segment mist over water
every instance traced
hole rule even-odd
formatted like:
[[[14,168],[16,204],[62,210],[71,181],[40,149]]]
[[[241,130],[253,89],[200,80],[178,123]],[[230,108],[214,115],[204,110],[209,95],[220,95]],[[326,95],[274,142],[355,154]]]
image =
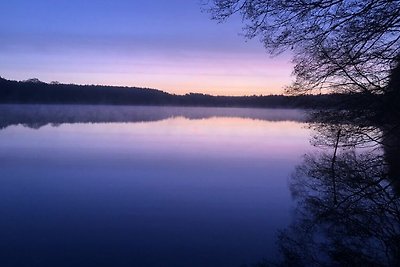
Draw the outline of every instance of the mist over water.
[[[305,122],[307,117],[304,110],[288,109],[226,108],[217,107],[213,108],[191,107],[146,106],[122,106],[100,105],[21,105],[4,104],[0,106],[0,128],[21,124],[28,127],[35,128],[39,128],[47,124],[57,125],[65,123],[104,123],[143,122],[158,121],[177,117],[181,117],[189,119],[205,119],[214,117],[239,118],[246,118],[255,120],[278,121],[288,121]]]
[[[256,262],[265,257],[277,258],[276,232],[290,223],[293,205],[288,185],[288,179],[304,153],[312,149],[309,143],[310,131],[306,126],[304,113],[298,110],[239,109],[225,108],[111,107],[49,106],[9,106],[0,106],[0,178],[0,217],[0,234],[1,238],[0,265],[5,266],[238,266]]]

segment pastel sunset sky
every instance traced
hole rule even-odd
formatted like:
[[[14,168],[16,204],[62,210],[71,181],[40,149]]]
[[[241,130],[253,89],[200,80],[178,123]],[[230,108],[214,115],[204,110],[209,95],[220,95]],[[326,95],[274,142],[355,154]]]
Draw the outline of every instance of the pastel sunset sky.
[[[247,40],[241,35],[243,24],[239,17],[234,18],[223,24],[210,20],[210,15],[201,11],[201,0],[95,0],[13,0],[0,2],[0,76],[8,79],[21,80],[35,77],[46,82],[57,81],[65,83],[118,85],[154,88],[177,94],[192,92],[204,93],[216,95],[264,95],[282,93],[284,86],[290,84],[291,63],[288,55],[271,58],[258,40]]]

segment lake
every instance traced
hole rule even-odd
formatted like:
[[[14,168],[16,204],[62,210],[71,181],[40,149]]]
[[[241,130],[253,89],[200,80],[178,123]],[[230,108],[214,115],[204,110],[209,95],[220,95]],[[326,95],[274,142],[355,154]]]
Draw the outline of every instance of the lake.
[[[152,107],[0,105],[0,266],[238,266],[255,263],[264,259],[278,259],[277,232],[290,224],[293,214],[294,204],[288,185],[289,179],[305,153],[313,149],[309,142],[311,134],[305,123],[305,111],[273,109]]]

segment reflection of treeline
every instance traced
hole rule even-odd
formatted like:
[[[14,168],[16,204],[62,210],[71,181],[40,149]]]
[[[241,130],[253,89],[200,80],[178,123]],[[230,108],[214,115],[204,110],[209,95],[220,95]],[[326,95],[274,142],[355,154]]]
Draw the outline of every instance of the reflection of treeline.
[[[154,106],[126,106],[98,105],[38,105],[32,104],[22,105],[6,104],[0,106],[0,130],[12,125],[22,125],[36,129],[49,124],[55,126],[67,123],[123,123],[150,122],[164,120],[179,117],[191,120],[194,119],[206,119],[214,117],[235,118],[243,118],[268,121],[288,121],[305,122],[307,119],[306,112],[295,109],[274,109],[273,111],[266,109],[245,108],[211,107],[206,108],[198,107],[176,107]]]
[[[0,103],[40,103],[44,104],[48,103],[61,104],[103,104],[126,105],[167,105],[190,106],[218,106],[222,107],[226,106],[245,107],[295,107],[300,108],[317,107],[333,107],[349,98],[359,98],[354,96],[336,95],[319,95],[297,96],[272,95],[268,96],[242,96],[238,97],[230,96],[215,96],[200,94],[173,95],[159,90],[143,88],[103,86],[95,85],[82,85],[51,83],[51,84],[41,82],[36,79],[22,82],[16,81],[12,81],[0,78]]]

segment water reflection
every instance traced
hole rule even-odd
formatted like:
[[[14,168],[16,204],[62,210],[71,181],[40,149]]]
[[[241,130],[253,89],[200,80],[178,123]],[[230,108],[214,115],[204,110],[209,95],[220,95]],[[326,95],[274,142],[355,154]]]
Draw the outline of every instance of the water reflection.
[[[77,107],[13,106],[7,110],[3,106],[1,119],[4,127],[0,132],[0,266],[200,266],[234,266],[254,262],[263,257],[276,255],[276,231],[290,222],[291,197],[287,187],[287,179],[303,151],[308,149],[309,130],[293,119],[304,116],[298,111],[273,110],[150,108],[109,107]],[[27,128],[21,124],[42,126],[37,129]],[[285,118],[285,113],[294,115]],[[96,123],[74,123],[88,121]],[[50,124],[57,123],[57,128]]]
[[[237,266],[265,257],[270,261],[256,265],[309,266],[396,266],[400,264],[399,133],[389,125],[378,127],[361,121],[357,123],[343,122],[337,114],[329,119],[311,125],[315,131],[311,143],[321,149],[316,151],[309,143],[310,130],[305,128],[306,115],[299,110],[282,110],[214,108],[79,106],[32,106],[0,105],[0,204],[1,226],[0,265],[13,266]],[[292,194],[296,212],[292,219]],[[301,163],[300,158],[306,151],[310,151]]]
[[[329,123],[315,126],[318,131],[314,140],[316,145],[325,145],[324,152],[310,154],[306,155],[302,164],[298,166],[291,180],[290,188],[297,205],[295,218],[291,226],[280,233],[279,244],[284,260],[278,265],[287,266],[400,266],[400,198],[398,192],[398,171],[399,147],[398,136],[388,133],[383,129],[367,125],[343,124]]]
[[[111,106],[65,105],[0,105],[0,129],[13,125],[21,124],[28,127],[37,129],[48,124],[55,126],[65,123],[106,123],[129,122],[143,122],[158,121],[176,117],[183,117],[189,119],[203,119],[215,117],[245,118],[272,121],[289,121],[304,122],[306,119],[305,113],[298,110],[288,109],[276,109],[272,110],[264,109],[242,108],[210,108],[186,107],[134,106]]]

